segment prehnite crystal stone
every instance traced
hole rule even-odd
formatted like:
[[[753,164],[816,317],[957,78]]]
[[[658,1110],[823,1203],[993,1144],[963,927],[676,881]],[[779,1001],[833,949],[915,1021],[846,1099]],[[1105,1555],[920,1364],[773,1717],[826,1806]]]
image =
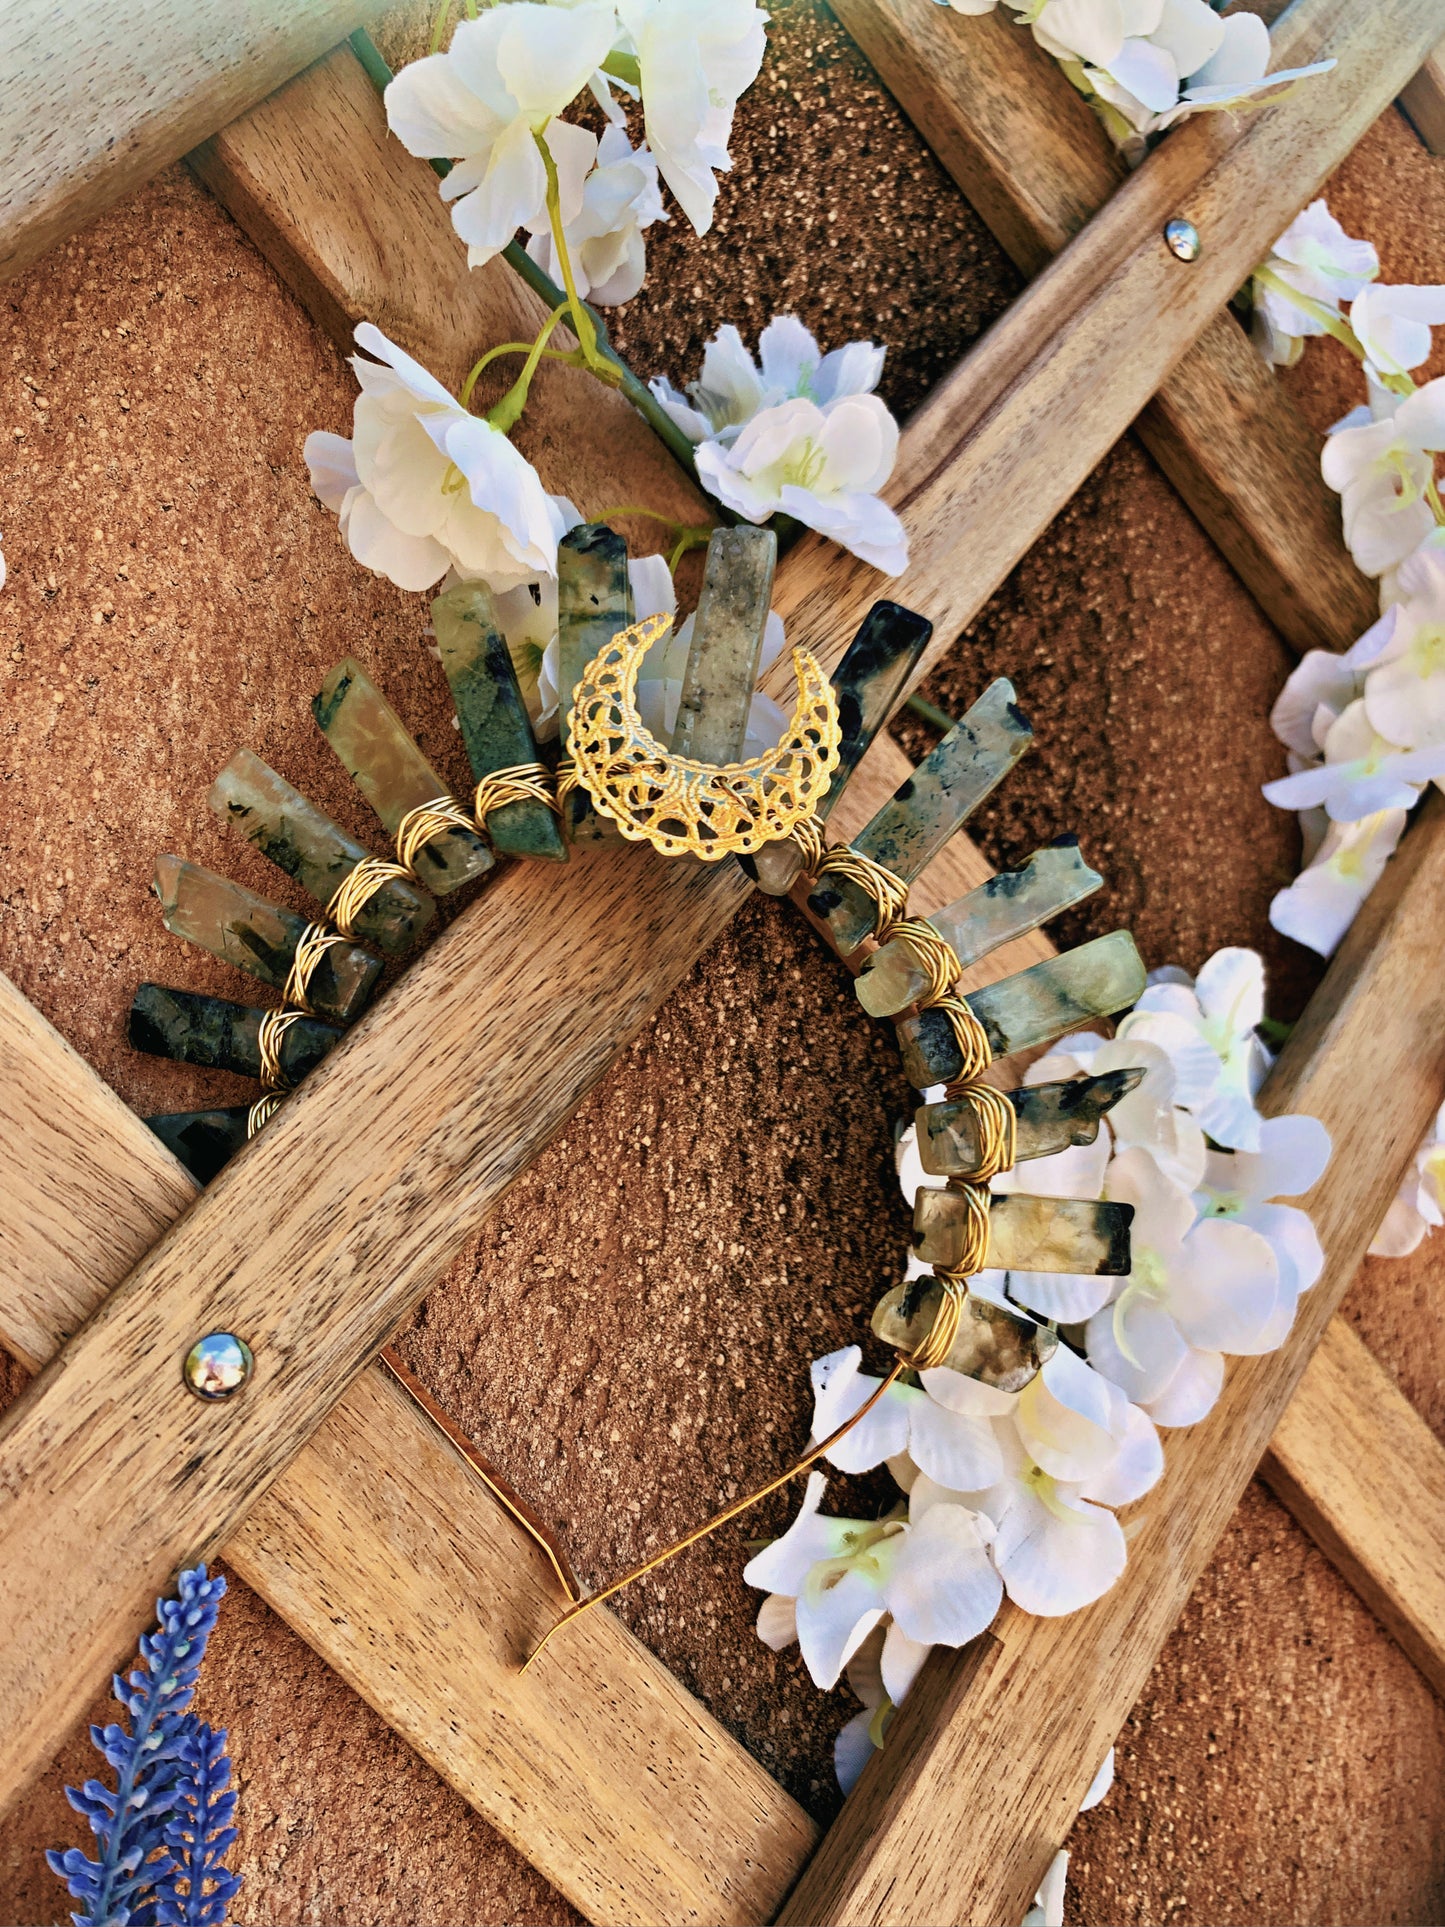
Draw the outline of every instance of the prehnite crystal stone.
[[[209,1184],[247,1141],[250,1106],[243,1105],[209,1110],[153,1115],[143,1121],[202,1186]]]
[[[1006,1091],[1016,1115],[1015,1161],[1020,1163],[1095,1141],[1102,1117],[1143,1080],[1144,1069],[1126,1069]],[[927,1174],[943,1177],[968,1176],[980,1166],[980,1142],[975,1107],[967,1095],[918,1108],[915,1117],[920,1163]]]
[[[135,993],[128,1020],[128,1040],[133,1048],[161,1057],[256,1078],[262,1075],[259,1033],[266,1011],[214,997],[143,982]],[[279,1065],[288,1082],[294,1085],[319,1064],[343,1037],[343,1031],[314,1017],[302,1015],[287,1027],[278,1046]]]
[[[507,645],[497,623],[491,594],[483,583],[463,583],[433,600],[431,610],[441,662],[455,701],[462,738],[474,775],[480,779],[498,770],[536,762],[537,750],[526,707]],[[488,839],[497,853],[522,858],[567,861],[568,853],[555,812],[544,803],[524,798],[493,809],[485,820]]]
[[[1032,742],[1032,728],[1015,703],[1012,683],[1000,677],[985,692],[853,842],[854,848],[910,884],[979,804],[990,794]],[[873,900],[853,881],[833,874],[823,878],[808,896],[807,905],[840,955],[849,955],[875,928]]]
[[[1098,890],[1104,879],[1083,860],[1076,837],[1069,835],[1034,853],[1023,865],[1002,872],[926,919],[952,947],[964,969],[1000,946],[1031,931]],[[864,1008],[877,1017],[893,1016],[915,1005],[929,990],[929,980],[907,940],[895,937],[880,947],[855,981],[855,991]]]
[[[309,921],[196,864],[166,853],[156,859],[154,885],[167,929],[276,988],[283,989],[300,939]],[[326,950],[310,979],[309,1000],[317,1013],[347,1024],[362,1010],[382,971],[380,960],[357,944],[344,942]]]
[[[932,623],[899,605],[883,600],[872,607],[830,681],[837,699],[841,737],[839,761],[826,794],[818,801],[817,816],[825,821],[872,740],[893,711],[932,633]],[[738,859],[744,869],[771,896],[785,896],[802,873],[803,857],[796,843],[788,838],[764,846],[754,857]]]
[[[564,753],[568,744],[571,701],[585,667],[633,618],[626,543],[605,524],[584,524],[568,532],[558,544],[558,646],[559,734]],[[563,833],[569,842],[597,841],[621,835],[614,824],[596,811],[587,792],[577,787],[563,800]]]
[[[1131,934],[1120,930],[1094,940],[967,994],[963,1000],[981,1021],[995,1058],[1046,1043],[1089,1021],[1131,1007],[1143,992],[1147,975]],[[943,1009],[930,1007],[899,1021],[896,1027],[905,1076],[918,1089],[955,1082],[961,1074],[963,1061],[953,1029]]]
[[[391,706],[358,662],[348,658],[330,671],[311,706],[316,722],[382,823],[394,837],[407,813],[448,795],[447,785],[431,766]],[[492,869],[495,860],[489,845],[472,831],[450,826],[418,852],[414,866],[417,876],[434,895],[443,895]]]
[[[343,881],[370,853],[254,753],[243,749],[223,768],[210,789],[209,804],[220,819],[234,828],[326,908]],[[435,914],[435,900],[415,885],[399,877],[382,884],[352,921],[355,933],[391,954],[401,954],[411,947]]]
[[[771,596],[777,551],[776,537],[771,530],[745,525],[715,530],[709,542],[705,573],[670,746],[673,754],[717,766],[739,760],[757,678]]]
[[[990,1198],[988,1268],[1124,1277],[1130,1271],[1130,1228],[1134,1207],[1114,1202],[1036,1197],[1013,1193]],[[924,1263],[947,1270],[958,1268],[965,1255],[970,1215],[966,1198],[957,1191],[922,1186],[916,1195],[912,1244],[915,1256]]]
[[[1007,1392],[1018,1392],[1026,1386],[1059,1345],[1056,1332],[970,1293],[962,1306],[957,1334],[944,1366]],[[871,1323],[875,1334],[888,1345],[906,1353],[915,1353],[930,1333],[944,1296],[941,1284],[899,1285],[878,1301]]]

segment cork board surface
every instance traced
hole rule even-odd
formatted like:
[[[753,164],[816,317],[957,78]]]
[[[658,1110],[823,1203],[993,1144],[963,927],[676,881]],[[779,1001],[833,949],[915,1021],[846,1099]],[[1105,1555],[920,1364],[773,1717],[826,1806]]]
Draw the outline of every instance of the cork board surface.
[[[173,848],[301,908],[286,881],[215,828],[203,801],[210,778],[237,746],[250,745],[363,838],[372,826],[306,713],[325,668],[349,651],[369,662],[441,769],[465,776],[440,672],[423,643],[425,607],[354,566],[306,485],[301,439],[349,422],[352,376],[228,217],[177,167],[0,292],[0,521],[11,579],[0,597],[0,965],[138,1111],[242,1100],[249,1086],[131,1054],[123,1014],[143,977],[246,998],[246,980],[165,935],[146,886],[154,853]],[[487,1223],[404,1337],[407,1358],[480,1445],[563,1531],[584,1580],[599,1581],[775,1466],[806,1434],[808,1359],[852,1338],[906,1243],[906,1213],[889,1174],[891,1126],[907,1100],[888,1036],[863,1021],[843,974],[783,906],[750,905]],[[1068,941],[1130,922],[1150,963],[1196,965],[1220,943],[1258,943],[1271,961],[1273,1015],[1293,1017],[1319,973],[1266,926],[1267,902],[1298,861],[1292,820],[1262,803],[1257,786],[1283,766],[1265,719],[1289,657],[1139,446],[1126,438],[962,638],[926,693],[956,714],[991,674],[1014,675],[1040,742],[976,827],[999,860],[1076,826],[1111,887],[1059,932]],[[1433,1921],[1445,1914],[1445,1717],[1423,1681],[1272,1498],[1252,1488],[1120,1739],[1118,1786],[1074,1831],[1070,1918],[1091,1923]],[[750,339],[772,311],[794,309],[831,345],[867,333],[889,343],[885,393],[906,411],[1009,301],[1018,279],[818,0],[777,0],[763,79],[745,100],[713,235],[654,229],[649,290],[613,331],[638,370],[689,377],[714,322],[733,318]],[[282,1625],[237,1583],[203,1683],[202,1710],[230,1727],[243,1805],[241,1923],[570,1922],[568,1907]],[[830,1745],[852,1702],[815,1693],[794,1655],[771,1656],[751,1632],[757,1598],[740,1585],[741,1537],[781,1528],[779,1504],[626,1597],[623,1616],[815,1814],[835,1812]],[[1349,230],[1375,238],[1391,280],[1445,280],[1445,173],[1388,114],[1329,189]],[[1348,1311],[1433,1425],[1443,1424],[1440,1242],[1409,1262],[1367,1264]],[[67,1903],[40,1850],[81,1839],[60,1790],[92,1769],[82,1733],[0,1831],[0,1922],[62,1921]],[[1327,346],[1288,379],[1321,428],[1356,399],[1349,371]]]

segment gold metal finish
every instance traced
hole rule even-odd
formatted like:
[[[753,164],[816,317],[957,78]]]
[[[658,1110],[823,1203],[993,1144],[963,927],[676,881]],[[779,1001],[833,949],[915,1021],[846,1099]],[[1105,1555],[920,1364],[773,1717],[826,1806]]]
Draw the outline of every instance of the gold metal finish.
[[[556,813],[560,813],[560,803],[553,790],[551,773],[540,761],[498,769],[483,777],[477,785],[474,802],[474,813],[477,830],[485,832],[488,815],[494,810],[519,801],[536,801]]]
[[[390,881],[415,881],[412,872],[398,863],[374,856],[367,856],[357,864],[342,881],[327,906],[326,914],[342,935],[350,940],[355,937],[354,923],[376,892]]]

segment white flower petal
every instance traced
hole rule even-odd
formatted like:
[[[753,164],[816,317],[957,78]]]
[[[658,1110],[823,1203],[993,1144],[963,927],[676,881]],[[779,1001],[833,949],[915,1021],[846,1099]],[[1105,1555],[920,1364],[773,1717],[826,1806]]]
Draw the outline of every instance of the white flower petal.
[[[1128,1404],[1126,1425],[1113,1457],[1102,1470],[1085,1481],[1081,1488],[1081,1496],[1112,1507],[1132,1503],[1150,1490],[1163,1474],[1164,1456],[1155,1425],[1141,1408]]]
[[[1050,1491],[1021,1493],[999,1523],[994,1557],[1009,1597],[1025,1611],[1044,1617],[1063,1616],[1093,1602],[1109,1589],[1123,1571],[1127,1555],[1122,1531],[1112,1512],[1081,1500],[1056,1486]]]
[[[1204,1418],[1216,1402],[1223,1385],[1225,1363],[1221,1353],[1189,1350],[1163,1391],[1147,1403],[1147,1412],[1157,1425],[1174,1428],[1195,1424]]]
[[[923,1474],[939,1484],[960,1491],[981,1490],[1001,1477],[1003,1463],[990,1418],[965,1416],[928,1397],[911,1404],[908,1453]]]
[[[902,1704],[908,1692],[932,1649],[931,1644],[910,1638],[895,1621],[888,1625],[881,1653],[880,1664],[882,1683],[888,1697],[895,1706]]]
[[[759,1638],[774,1651],[781,1651],[797,1641],[797,1629],[794,1597],[770,1593],[764,1600],[758,1614],[756,1628]]]
[[[971,1510],[955,1504],[937,1504],[909,1528],[907,1537],[896,1559],[888,1589],[889,1608],[902,1634],[924,1646],[937,1643],[958,1647],[990,1626],[1002,1601],[1002,1584],[988,1556],[987,1545],[993,1530]]]
[[[874,1712],[865,1706],[841,1728],[834,1741],[834,1767],[839,1786],[845,1795],[850,1794],[876,1749],[871,1734]]]

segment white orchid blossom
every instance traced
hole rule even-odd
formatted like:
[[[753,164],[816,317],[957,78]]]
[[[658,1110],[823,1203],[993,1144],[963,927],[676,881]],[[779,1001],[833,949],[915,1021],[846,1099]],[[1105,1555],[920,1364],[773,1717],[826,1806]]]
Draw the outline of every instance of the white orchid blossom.
[[[917,1466],[941,1483],[965,1490],[990,1484],[1002,1471],[1002,1460],[989,1418],[942,1402],[926,1390],[895,1383],[826,1455],[829,1463],[845,1473],[862,1473],[906,1453]],[[854,1344],[815,1362],[811,1370],[815,1399],[812,1438],[820,1443],[855,1415],[882,1383],[861,1371],[861,1349]]]
[[[1384,870],[1404,830],[1408,813],[1404,808],[1385,809],[1351,822],[1330,824],[1309,865],[1271,900],[1268,919],[1275,929],[1327,958],[1331,957]]]
[[[1408,750],[1445,742],[1445,549],[1427,545],[1408,558],[1399,571],[1389,627],[1364,683],[1365,712],[1372,727],[1390,742]]]
[[[1325,483],[1341,495],[1346,544],[1360,569],[1373,577],[1398,566],[1421,545],[1437,524],[1431,501],[1435,453],[1445,449],[1445,378],[1438,378],[1401,400],[1387,416],[1359,421],[1349,418],[1327,437],[1320,462]],[[1355,302],[1351,318],[1368,296],[1392,291],[1369,288]]]
[[[1263,1349],[1274,1349],[1290,1331],[1297,1297],[1317,1281],[1323,1266],[1323,1253],[1312,1220],[1304,1210],[1277,1200],[1305,1194],[1319,1181],[1332,1155],[1330,1135],[1320,1121],[1302,1113],[1263,1119],[1258,1152],[1210,1153],[1195,1203],[1205,1221],[1222,1220],[1243,1225],[1261,1235],[1273,1250],[1279,1275],[1279,1291],[1272,1322],[1265,1326]]]
[[[545,226],[548,195],[547,165],[539,141],[544,141],[558,177],[561,221],[571,227],[583,214],[584,182],[599,150],[595,134],[555,118],[580,92],[611,51],[617,35],[616,9],[602,0],[586,0],[562,10],[529,0],[513,0],[458,23],[448,50],[405,65],[385,89],[389,127],[411,154],[455,163],[440,185],[458,235],[467,243],[470,266],[481,266],[508,245],[520,228]]]
[[[1118,1041],[1155,1043],[1169,1058],[1177,1080],[1173,1102],[1190,1113],[1204,1132],[1224,1147],[1256,1149],[1259,1141],[1259,1119],[1252,1102],[1270,1062],[1256,1031],[1263,1017],[1263,963],[1255,951],[1227,947],[1213,954],[1192,982],[1185,972],[1173,968],[1155,973],[1133,1012],[1118,1025]]]
[[[749,354],[736,327],[725,323],[705,346],[700,378],[681,395],[664,376],[649,384],[656,399],[694,444],[711,439],[729,445],[753,417],[787,399],[804,398],[822,406],[842,396],[867,394],[876,389],[884,365],[884,349],[864,340],[823,354],[814,336],[795,315],[776,316],[760,334],[756,360]]]
[[[1431,349],[1431,326],[1445,321],[1445,287],[1378,284],[1364,287],[1349,309],[1349,322],[1365,355],[1367,372],[1384,381],[1404,376],[1427,360]]]
[[[1445,1106],[1442,1106],[1403,1180],[1399,1190],[1369,1248],[1370,1255],[1389,1257],[1407,1257],[1422,1241],[1428,1231],[1445,1223]]]
[[[1370,242],[1349,237],[1321,198],[1309,204],[1281,235],[1251,282],[1254,337],[1266,359],[1279,366],[1293,366],[1303,351],[1305,339],[1326,333],[1326,321],[1318,311],[1321,307],[1338,315],[1342,303],[1352,302],[1379,271],[1378,254]],[[1291,299],[1291,293],[1304,297],[1303,303]]]
[[[1283,807],[1299,810],[1322,805],[1332,822],[1354,822],[1382,811],[1408,809],[1417,801],[1424,785],[1445,775],[1445,741],[1410,750],[1400,749],[1371,726],[1363,697],[1348,706],[1330,725],[1324,739],[1325,761],[1263,785],[1265,798]]]
[[[362,390],[354,406],[353,439],[317,431],[308,436],[303,451],[317,497],[338,514],[342,533],[357,560],[405,590],[427,590],[452,568],[460,578],[507,588],[556,569],[556,545],[566,526],[558,500],[548,495],[532,467],[501,431],[466,410],[437,380],[368,322],[356,329],[356,341],[373,359],[351,359]]]
[[[597,153],[597,164],[585,178],[579,213],[566,224],[565,240],[579,296],[601,307],[630,301],[642,287],[646,266],[645,229],[667,218],[659,192],[657,163],[645,145],[634,150],[623,127],[613,124],[604,131]],[[545,212],[526,223],[533,231],[526,251],[559,286],[564,274]]]

